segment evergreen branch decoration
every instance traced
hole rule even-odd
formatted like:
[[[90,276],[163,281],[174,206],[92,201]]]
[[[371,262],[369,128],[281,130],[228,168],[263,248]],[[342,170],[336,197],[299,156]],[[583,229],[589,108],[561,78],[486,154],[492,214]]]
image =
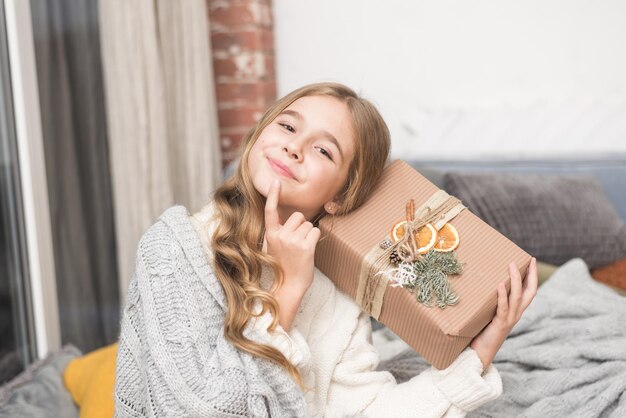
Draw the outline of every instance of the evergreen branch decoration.
[[[448,275],[456,275],[461,273],[464,265],[457,260],[454,252],[441,252],[430,249],[421,259],[411,263],[403,262],[399,264],[397,268],[390,269],[387,274],[391,273],[390,278],[391,286],[395,287],[401,286],[413,293],[418,301],[427,306],[432,306],[434,296],[434,303],[443,310],[446,306],[458,303],[458,296],[453,290],[448,280]]]

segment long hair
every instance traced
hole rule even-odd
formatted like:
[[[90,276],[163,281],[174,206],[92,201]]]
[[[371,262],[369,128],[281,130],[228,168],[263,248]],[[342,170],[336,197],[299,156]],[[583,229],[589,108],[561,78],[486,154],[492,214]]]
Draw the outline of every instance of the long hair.
[[[273,270],[275,279],[272,289],[278,288],[283,282],[283,271],[274,257],[261,251],[265,229],[264,209],[266,198],[255,189],[249,174],[247,162],[250,150],[261,133],[285,108],[301,97],[321,95],[337,98],[346,104],[352,117],[352,126],[355,139],[355,152],[348,171],[347,180],[343,188],[337,215],[346,214],[360,206],[375,186],[385,166],[390,148],[390,137],[388,128],[378,111],[370,102],[360,97],[351,89],[338,83],[316,83],[299,88],[275,102],[243,139],[240,162],[233,176],[216,189],[213,196],[216,208],[217,227],[211,238],[215,273],[225,292],[228,305],[224,327],[225,338],[234,346],[255,356],[269,360],[285,368],[303,390],[303,381],[296,367],[278,350],[268,345],[258,343],[245,337],[243,331],[250,318],[269,311],[274,319],[268,330],[273,331],[278,323],[279,306],[272,293],[263,290],[260,285],[262,270],[265,265]],[[255,315],[253,308],[256,299],[261,303],[262,311]],[[324,210],[318,216],[324,216]]]

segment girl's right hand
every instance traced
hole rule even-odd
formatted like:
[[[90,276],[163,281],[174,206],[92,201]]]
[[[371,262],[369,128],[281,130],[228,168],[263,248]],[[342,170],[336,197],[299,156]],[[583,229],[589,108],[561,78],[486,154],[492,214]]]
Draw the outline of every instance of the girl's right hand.
[[[311,223],[307,221],[301,212],[294,212],[285,223],[281,226],[278,210],[278,203],[281,186],[280,180],[275,179],[270,187],[265,206],[265,233],[263,251],[273,256],[280,264],[284,273],[283,291],[287,289],[293,292],[304,294],[313,281],[314,259],[315,248],[320,236],[320,230]]]

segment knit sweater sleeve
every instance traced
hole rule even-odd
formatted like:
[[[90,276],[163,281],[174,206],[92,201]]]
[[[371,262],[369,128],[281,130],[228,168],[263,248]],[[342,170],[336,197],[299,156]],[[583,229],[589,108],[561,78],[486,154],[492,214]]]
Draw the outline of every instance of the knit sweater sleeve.
[[[468,412],[497,397],[502,393],[502,384],[498,372],[492,364],[483,374],[483,366],[475,351],[470,348],[465,349],[449,367],[443,370],[438,370],[432,367],[406,382],[398,384],[388,371],[376,371],[379,361],[378,352],[371,343],[371,325],[368,315],[362,312],[359,317],[356,329],[340,361],[335,368],[329,390],[327,409],[328,416],[340,416],[345,412],[345,404],[367,416],[422,417],[462,417]]]

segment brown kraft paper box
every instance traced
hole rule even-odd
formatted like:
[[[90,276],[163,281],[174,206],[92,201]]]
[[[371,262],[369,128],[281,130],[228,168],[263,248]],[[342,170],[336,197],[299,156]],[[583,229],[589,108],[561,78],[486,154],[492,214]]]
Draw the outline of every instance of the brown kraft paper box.
[[[413,348],[435,367],[441,369],[448,367],[495,315],[497,303],[497,284],[504,281],[510,289],[509,263],[514,261],[520,270],[521,275],[524,279],[532,257],[503,235],[465,208],[449,221],[457,230],[460,238],[459,245],[454,251],[459,262],[463,263],[462,274],[449,276],[449,281],[460,299],[457,304],[441,309],[435,305],[428,307],[418,302],[415,296],[403,287],[386,286],[378,320],[383,323]],[[326,216],[320,222],[321,237],[316,246],[315,261],[316,267],[330,278],[341,291],[356,300],[360,272],[365,255],[389,234],[393,225],[406,218],[406,201],[413,198],[417,209],[439,189],[417,171],[402,160],[396,160],[387,166],[376,188],[368,199],[359,209],[345,216]]]

